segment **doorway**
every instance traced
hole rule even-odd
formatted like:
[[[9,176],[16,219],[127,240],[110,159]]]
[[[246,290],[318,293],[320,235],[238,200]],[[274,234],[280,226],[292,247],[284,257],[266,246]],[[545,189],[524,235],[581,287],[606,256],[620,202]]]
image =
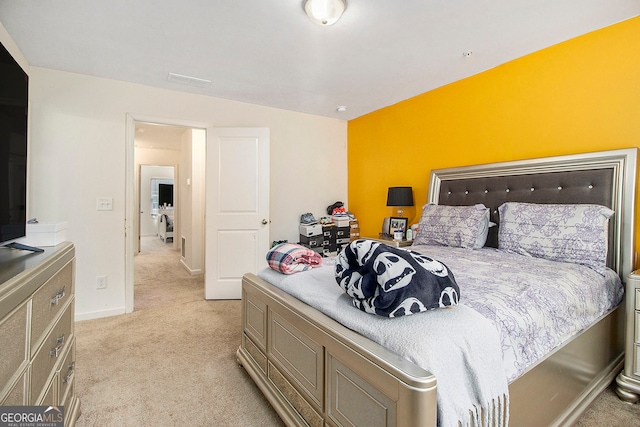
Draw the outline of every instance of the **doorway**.
[[[137,249],[138,217],[135,188],[136,154],[135,143],[136,123],[140,122],[189,128],[192,137],[191,142],[183,145],[175,180],[175,187],[179,194],[176,205],[180,214],[176,219],[174,229],[174,239],[180,248],[181,260],[192,260],[194,265],[201,261],[200,270],[194,269],[192,274],[205,274],[205,238],[207,243],[205,289],[207,299],[239,299],[242,274],[249,272],[256,273],[266,265],[265,255],[268,249],[269,227],[269,128],[224,128],[198,123],[179,121],[169,122],[149,117],[127,114],[126,136],[127,150],[126,166],[125,253],[125,313],[132,313],[134,306],[134,255]],[[213,285],[224,293],[217,295],[211,295],[210,289]],[[183,206],[190,206],[190,217]],[[205,230],[205,208],[207,212],[207,225]],[[242,263],[237,261],[243,257],[248,259]],[[206,169],[215,172],[205,174]],[[187,263],[182,264],[188,269]]]
[[[200,145],[204,145],[205,130],[198,124],[181,122],[165,123],[149,117],[134,117],[128,114],[127,119],[126,219],[125,224],[126,239],[125,282],[125,313],[134,311],[134,300],[138,294],[135,285],[140,282],[138,276],[148,273],[148,269],[140,269],[138,259],[142,249],[145,258],[149,259],[149,252],[155,252],[158,257],[170,257],[176,262],[162,263],[163,267],[172,264],[178,269],[187,269],[187,274],[195,276],[203,274],[203,268],[192,270],[189,260],[185,260],[182,245],[185,239],[190,240],[190,224],[195,214],[204,217],[203,206],[192,206],[191,186],[185,186],[186,179],[192,176],[194,136],[200,135]],[[171,223],[171,231],[166,228],[168,219]],[[183,218],[189,224],[186,228],[183,224]]]
[[[172,249],[178,250],[177,242],[174,238],[174,229],[177,212],[175,201],[177,195],[174,189],[175,166],[170,166],[141,164],[139,168],[139,184],[138,188],[139,200],[139,229],[138,233],[139,243],[138,253],[150,252],[163,247],[155,240],[159,240],[165,245],[170,244]]]

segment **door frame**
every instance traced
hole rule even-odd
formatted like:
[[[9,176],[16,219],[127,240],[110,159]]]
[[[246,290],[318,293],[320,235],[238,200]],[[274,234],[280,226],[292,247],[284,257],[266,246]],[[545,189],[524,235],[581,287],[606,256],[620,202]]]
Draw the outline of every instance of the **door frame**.
[[[125,217],[124,221],[125,247],[125,313],[132,313],[134,309],[134,270],[135,240],[137,236],[133,229],[135,222],[135,144],[135,122],[143,122],[174,126],[206,129],[215,125],[211,123],[207,123],[176,119],[170,119],[153,116],[131,113],[126,113],[125,140],[126,150],[125,157]]]

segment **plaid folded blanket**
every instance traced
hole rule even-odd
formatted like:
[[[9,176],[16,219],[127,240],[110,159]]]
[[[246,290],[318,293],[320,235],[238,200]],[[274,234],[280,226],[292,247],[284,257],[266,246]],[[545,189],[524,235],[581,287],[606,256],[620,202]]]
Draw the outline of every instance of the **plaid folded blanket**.
[[[284,274],[291,274],[307,270],[322,265],[322,257],[316,252],[301,245],[289,243],[282,243],[272,248],[267,254],[266,259],[270,268]]]

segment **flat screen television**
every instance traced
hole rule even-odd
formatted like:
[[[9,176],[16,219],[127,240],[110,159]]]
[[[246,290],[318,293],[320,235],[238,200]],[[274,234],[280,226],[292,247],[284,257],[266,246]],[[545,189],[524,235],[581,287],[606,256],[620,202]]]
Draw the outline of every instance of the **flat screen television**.
[[[28,75],[16,61],[4,46],[0,44],[0,245],[6,245],[26,235],[27,195],[27,143],[28,115]]]
[[[173,184],[167,184],[159,183],[158,186],[158,202],[160,207],[167,206],[173,206]]]

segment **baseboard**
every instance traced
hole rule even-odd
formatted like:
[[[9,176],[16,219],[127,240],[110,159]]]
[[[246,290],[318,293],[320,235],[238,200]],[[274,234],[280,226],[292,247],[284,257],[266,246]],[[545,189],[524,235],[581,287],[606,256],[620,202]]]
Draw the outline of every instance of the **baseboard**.
[[[187,272],[191,275],[201,275],[205,272],[202,271],[202,269],[192,269],[183,261],[185,260],[181,258],[180,261],[180,263]]]
[[[99,311],[83,313],[75,313],[75,318],[74,316],[75,321],[82,321],[115,316],[125,314],[125,308],[123,307],[114,309]]]

